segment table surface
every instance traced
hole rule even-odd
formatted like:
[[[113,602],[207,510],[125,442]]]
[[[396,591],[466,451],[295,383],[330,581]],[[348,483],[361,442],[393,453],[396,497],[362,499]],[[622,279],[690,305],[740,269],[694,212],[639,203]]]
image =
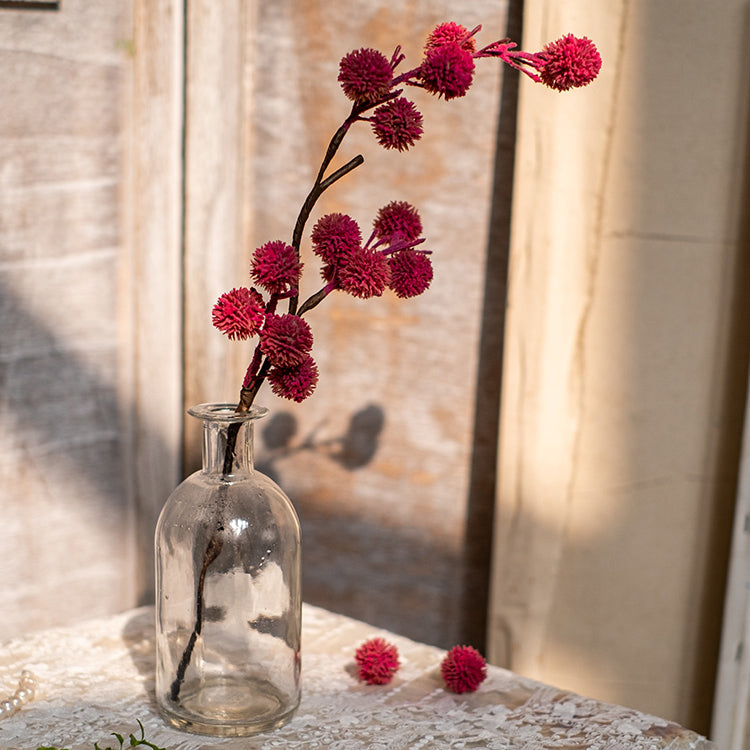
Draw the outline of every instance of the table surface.
[[[351,748],[390,749],[453,748],[603,750],[708,750],[716,746],[702,737],[671,722],[619,706],[599,702],[523,678],[504,669],[489,666],[487,679],[474,694],[455,695],[445,689],[440,676],[440,664],[445,652],[307,604],[303,610],[302,680],[303,696],[299,711],[288,725],[271,733],[243,739],[215,739],[177,731],[164,724],[156,710],[154,698],[154,608],[142,608],[61,628],[38,632],[0,644],[0,696],[12,693],[23,668],[33,671],[39,682],[36,699],[13,716],[0,721],[0,747],[4,750],[35,750],[41,746],[86,750],[120,746],[113,734],[140,737],[139,719],[148,741],[170,750],[281,748],[287,750],[323,748],[342,750]],[[388,686],[368,686],[358,681],[354,669],[354,650],[362,642],[378,635],[398,646],[402,667]]]

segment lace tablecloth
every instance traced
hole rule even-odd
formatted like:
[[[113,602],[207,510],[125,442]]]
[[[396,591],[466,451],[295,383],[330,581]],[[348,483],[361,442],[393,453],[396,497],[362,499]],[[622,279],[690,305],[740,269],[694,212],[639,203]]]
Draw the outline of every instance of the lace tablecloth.
[[[34,750],[44,746],[82,750],[92,750],[95,742],[102,748],[120,747],[112,733],[139,738],[138,719],[144,726],[146,739],[170,750],[249,750],[256,748],[355,750],[451,748],[603,750],[705,750],[716,747],[705,739],[673,723],[626,708],[595,701],[522,678],[506,670],[490,666],[487,679],[474,694],[457,695],[444,690],[439,668],[444,652],[306,604],[303,613],[303,700],[295,717],[287,726],[268,734],[244,739],[214,739],[180,732],[166,726],[156,712],[154,700],[154,669],[153,608],[144,608],[67,627],[45,631],[0,643],[0,697],[12,693],[22,669],[30,669],[40,681],[36,699],[13,716],[0,721],[0,749]],[[368,686],[358,682],[353,669],[353,651],[366,638],[382,636],[398,647],[403,666],[389,686]]]

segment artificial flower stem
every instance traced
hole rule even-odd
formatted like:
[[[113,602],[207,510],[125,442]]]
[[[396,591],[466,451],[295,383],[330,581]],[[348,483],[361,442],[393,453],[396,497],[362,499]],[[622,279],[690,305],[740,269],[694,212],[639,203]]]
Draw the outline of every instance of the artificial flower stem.
[[[252,360],[247,370],[244,380],[243,379],[242,391],[250,389],[259,369],[262,357],[261,351],[259,346],[256,346],[254,352]],[[249,409],[250,404],[244,404],[241,396],[241,398],[236,409],[237,412],[243,412]]]
[[[266,358],[258,371],[254,376],[252,380],[247,386],[243,386],[240,393],[240,402],[237,409],[238,412],[244,412],[249,410],[252,405],[263,382],[271,367],[271,361]],[[229,450],[229,443],[226,449]]]
[[[309,297],[301,306],[297,314],[301,316],[306,312],[312,309],[316,306],[332,291],[336,288],[334,283],[329,283],[317,292]]]
[[[313,188],[308,195],[299,213],[293,235],[292,245],[299,259],[301,239],[305,225],[315,204],[325,190],[354,169],[364,163],[364,157],[358,155],[323,180],[320,173]],[[289,299],[289,312],[294,315],[297,309],[298,293]]]
[[[196,610],[193,630],[183,653],[170,689],[171,700],[177,702],[187,668],[189,665],[196,642],[202,631],[203,619],[205,578],[208,568],[219,555],[223,546],[221,535],[224,529],[220,523],[218,529],[211,538],[203,555],[203,560],[199,577],[196,587]],[[236,408],[236,413],[243,413],[249,410],[270,366],[270,361],[266,359],[252,380],[252,387],[242,387],[239,402]],[[230,423],[227,430],[227,441],[222,469],[222,480],[230,476],[236,452],[236,442],[242,422],[238,421]],[[250,369],[257,368],[262,356],[257,346]],[[258,364],[254,364],[257,358]],[[220,490],[225,489],[225,485]]]
[[[211,538],[206,550],[197,585],[196,608],[196,617],[195,624],[177,669],[176,676],[170,688],[170,696],[173,701],[177,702],[187,668],[189,664],[195,644],[202,630],[204,601],[204,585],[207,568],[219,555],[223,546],[223,542],[218,533]]]
[[[322,181],[319,186],[319,193],[321,193],[327,189],[344,176],[357,167],[364,163],[364,157],[361,155],[357,155],[348,162]]]
[[[313,185],[298,214],[293,233],[292,245],[299,256],[301,240],[305,224],[310,213],[322,191],[320,187],[326,170],[329,166],[355,118],[354,107],[352,112],[332,136]]]

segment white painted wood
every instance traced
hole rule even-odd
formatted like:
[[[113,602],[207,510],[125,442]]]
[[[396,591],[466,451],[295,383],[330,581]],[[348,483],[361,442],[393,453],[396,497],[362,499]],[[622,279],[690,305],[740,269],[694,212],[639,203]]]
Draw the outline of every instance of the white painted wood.
[[[187,86],[186,93],[184,281],[185,331],[185,406],[211,401],[238,401],[241,371],[246,353],[244,348],[232,347],[211,324],[211,310],[220,294],[236,286],[249,285],[249,259],[251,251],[245,219],[250,209],[245,178],[251,156],[248,146],[252,133],[249,116],[250,99],[244,77],[253,70],[254,3],[234,0],[218,4],[209,0],[192,0],[187,5]],[[185,425],[186,471],[194,469],[199,458],[200,424],[188,417]]]
[[[750,399],[745,408],[745,428],[732,542],[728,582],[724,608],[722,638],[714,703],[711,735],[718,747],[728,750],[747,750],[750,746],[748,719],[750,715]]]
[[[124,487],[130,468],[123,457],[130,433],[122,412],[121,369],[130,367],[130,358],[121,356],[119,288],[125,241],[120,199],[125,187],[122,169],[127,131],[122,119],[129,97],[131,3],[111,0],[91,3],[72,1],[56,12],[0,9],[0,206],[0,506],[2,510],[2,553],[0,557],[0,637],[119,610],[136,603],[134,514]]]
[[[141,601],[149,599],[153,590],[153,529],[162,504],[180,478],[181,433],[183,420],[182,395],[182,186],[183,78],[183,3],[175,0],[153,3],[148,0],[134,0],[133,89],[127,157],[129,176],[124,197],[130,234],[129,254],[124,272],[124,295],[130,300],[129,319],[121,322],[131,335],[132,389],[123,400],[132,425],[132,500],[137,522],[137,582]]]

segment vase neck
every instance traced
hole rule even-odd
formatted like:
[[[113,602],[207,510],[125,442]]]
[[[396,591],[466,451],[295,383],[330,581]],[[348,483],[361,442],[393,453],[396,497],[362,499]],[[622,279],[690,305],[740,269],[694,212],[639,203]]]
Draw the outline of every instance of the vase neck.
[[[204,473],[220,476],[226,479],[237,478],[251,474],[253,470],[253,425],[252,421],[236,422],[222,422],[210,420],[203,420],[202,464]]]
[[[203,472],[227,480],[249,476],[253,471],[253,422],[269,413],[265,407],[255,406],[244,412],[238,413],[233,404],[224,403],[203,404],[187,409],[190,415],[203,420],[203,439],[202,452]]]

